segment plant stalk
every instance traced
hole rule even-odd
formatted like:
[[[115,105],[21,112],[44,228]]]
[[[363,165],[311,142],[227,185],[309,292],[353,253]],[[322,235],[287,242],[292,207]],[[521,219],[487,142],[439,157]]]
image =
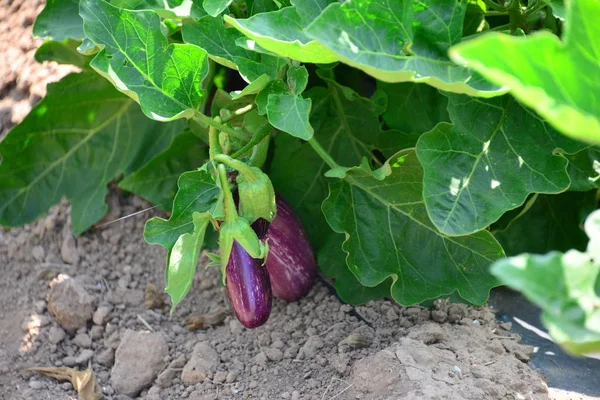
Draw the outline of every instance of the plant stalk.
[[[221,185],[221,189],[223,193],[224,200],[223,205],[224,214],[225,218],[225,222],[232,223],[236,221],[238,216],[236,208],[230,188],[229,183],[227,177],[227,173],[224,164],[218,164],[217,168]]]
[[[242,140],[246,140],[247,141],[251,139],[249,136],[240,131],[235,130],[231,127],[225,125],[220,122],[220,118],[216,117],[213,119],[201,113],[197,113],[194,117],[194,120],[198,121],[215,128],[219,131],[223,132],[227,134]],[[217,118],[219,118],[219,121],[216,121]]]
[[[340,167],[331,156],[321,145],[316,139],[314,136],[308,141],[309,144],[318,155],[327,163],[330,168],[338,168]]]
[[[209,126],[209,155],[211,160],[214,160],[215,156],[216,156],[222,153],[222,149],[219,142],[219,134],[218,129],[213,126]],[[216,122],[220,122],[220,117],[215,117]]]
[[[271,133],[271,129],[267,130],[265,129],[258,133],[245,145],[237,151],[230,156],[233,158],[237,158],[239,157],[257,145],[266,137]]]

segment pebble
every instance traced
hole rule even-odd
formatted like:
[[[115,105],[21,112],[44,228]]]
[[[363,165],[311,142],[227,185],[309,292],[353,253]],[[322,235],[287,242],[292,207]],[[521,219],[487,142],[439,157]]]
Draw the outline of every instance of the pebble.
[[[45,386],[43,382],[34,380],[29,382],[29,387],[35,390],[40,390],[45,388]]]
[[[92,344],[92,340],[89,335],[88,335],[84,333],[78,333],[73,340],[74,344],[81,348],[90,348]]]
[[[56,320],[60,324],[62,328],[68,332],[74,332],[78,329],[86,326],[87,321],[92,318],[93,308],[93,299],[83,287],[83,286],[70,277],[60,274],[53,283],[48,296],[48,311]]]
[[[113,306],[109,304],[104,304],[98,307],[98,309],[94,312],[93,316],[93,320],[94,324],[99,325],[103,325],[105,321],[106,318],[113,309]]]
[[[169,348],[164,335],[160,333],[152,333],[136,331],[127,329],[121,339],[115,355],[115,362],[111,372],[110,382],[116,392],[133,397],[137,396],[142,389],[150,385],[164,365],[164,359],[168,356]]]
[[[80,354],[75,358],[75,363],[79,365],[85,364],[93,357],[94,353],[92,350],[86,349],[82,350]]]

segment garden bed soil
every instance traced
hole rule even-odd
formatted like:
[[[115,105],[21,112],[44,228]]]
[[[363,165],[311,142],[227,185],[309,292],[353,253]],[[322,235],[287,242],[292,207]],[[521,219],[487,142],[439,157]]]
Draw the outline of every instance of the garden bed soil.
[[[497,322],[492,308],[470,307],[438,300],[432,310],[419,307],[402,307],[389,300],[374,301],[358,308],[341,303],[327,282],[321,277],[307,296],[295,304],[276,300],[269,321],[259,329],[247,330],[231,315],[217,269],[200,266],[189,295],[170,317],[166,296],[162,292],[166,250],[145,243],[142,234],[145,221],[156,212],[148,212],[92,229],[76,239],[72,236],[67,202],[52,207],[47,216],[22,228],[0,230],[0,399],[66,400],[78,397],[72,385],[36,374],[27,367],[91,368],[105,397],[111,399],[293,399],[537,399],[560,398],[550,394],[542,377],[526,365],[534,348],[519,344],[520,336],[510,332],[510,324]],[[74,69],[50,63],[36,64],[32,56],[40,42],[31,38],[31,26],[43,3],[39,1],[0,1],[0,59],[11,61],[0,63],[0,139],[44,94],[46,83],[59,79]],[[102,224],[144,209],[150,205],[135,196],[127,196],[113,189],[108,196],[110,211]],[[212,324],[192,332],[186,327],[185,318],[191,314],[213,316]]]

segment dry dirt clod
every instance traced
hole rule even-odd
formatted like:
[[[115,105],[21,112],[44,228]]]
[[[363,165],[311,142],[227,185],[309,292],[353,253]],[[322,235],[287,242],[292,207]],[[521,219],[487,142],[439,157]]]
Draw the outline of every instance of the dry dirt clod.
[[[136,396],[143,389],[150,385],[164,365],[164,359],[168,354],[168,345],[162,333],[153,333],[132,331],[128,329],[124,334],[117,349],[115,356],[115,363],[112,369],[110,379],[113,388],[119,393],[132,397]]]
[[[78,329],[85,326],[88,320],[92,319],[93,307],[93,299],[81,285],[69,276],[60,274],[51,284],[51,288],[48,295],[48,310],[65,331],[70,332],[74,332]]]
[[[113,309],[113,306],[109,304],[104,304],[100,306],[99,306],[97,310],[94,312],[93,316],[93,320],[94,324],[99,325],[103,325],[107,316],[108,316]]]
[[[225,319],[231,313],[225,309],[220,309],[210,313],[199,315],[201,314],[191,314],[186,317],[185,320],[186,327],[191,331],[208,328],[208,327],[222,324]]]
[[[190,359],[183,368],[182,377],[183,383],[187,385],[193,385],[197,383],[202,382],[206,379],[211,377],[216,370],[220,362],[219,354],[206,342],[200,342],[195,345]]]

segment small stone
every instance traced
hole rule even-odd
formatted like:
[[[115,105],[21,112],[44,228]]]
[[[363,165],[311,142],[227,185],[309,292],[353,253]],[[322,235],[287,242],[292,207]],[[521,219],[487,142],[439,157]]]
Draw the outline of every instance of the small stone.
[[[62,361],[65,366],[69,367],[77,365],[76,358],[71,356],[68,356],[64,358],[63,357]]]
[[[237,335],[241,333],[244,329],[243,325],[236,319],[235,318],[231,320],[229,324],[231,333],[234,335]]]
[[[107,348],[103,350],[95,357],[95,359],[99,364],[109,367],[113,365],[114,361],[114,350],[111,348]]]
[[[217,371],[214,376],[213,381],[215,383],[223,383],[225,382],[227,377],[227,373],[224,371]]]
[[[182,377],[183,384],[192,385],[203,381],[211,376],[215,371],[220,362],[219,354],[209,345],[205,342],[200,342],[195,345],[190,359],[183,368]]]
[[[73,343],[79,347],[84,348],[90,348],[92,344],[92,340],[89,335],[88,335],[84,333],[78,333],[73,340]]]
[[[280,349],[276,348],[267,348],[264,352],[266,356],[269,360],[277,362],[282,360],[283,358],[283,353]]]
[[[98,325],[91,327],[90,334],[92,340],[98,340],[102,338],[104,331],[103,327],[101,326],[96,326]]]
[[[93,299],[82,286],[73,279],[65,275],[60,274],[53,283],[48,296],[48,311],[53,316],[63,329],[69,332],[74,332],[78,329],[86,326],[87,321],[92,318],[93,308]]]
[[[39,262],[43,262],[45,258],[45,251],[43,247],[38,245],[38,246],[33,247],[31,253],[34,259]]]
[[[92,350],[86,349],[87,350],[82,350],[80,354],[75,359],[75,363],[79,365],[85,364],[93,357],[94,353]]]
[[[142,389],[150,385],[164,365],[164,360],[168,354],[169,348],[165,338],[162,333],[153,333],[132,331],[128,329],[124,334],[117,349],[115,356],[115,362],[111,372],[110,383],[117,392],[133,397],[137,396]]]
[[[30,381],[29,384],[30,388],[34,389],[35,390],[40,390],[45,388],[45,386],[43,382],[34,380],[32,381]]]
[[[76,241],[71,232],[70,228],[67,224],[63,230],[64,238],[61,247],[61,257],[64,262],[68,264],[74,265],[78,265],[80,258],[77,248]]]
[[[113,309],[113,306],[109,304],[104,304],[100,306],[99,306],[97,310],[94,312],[93,316],[93,320],[94,324],[99,325],[103,325],[106,319],[106,318]]]

